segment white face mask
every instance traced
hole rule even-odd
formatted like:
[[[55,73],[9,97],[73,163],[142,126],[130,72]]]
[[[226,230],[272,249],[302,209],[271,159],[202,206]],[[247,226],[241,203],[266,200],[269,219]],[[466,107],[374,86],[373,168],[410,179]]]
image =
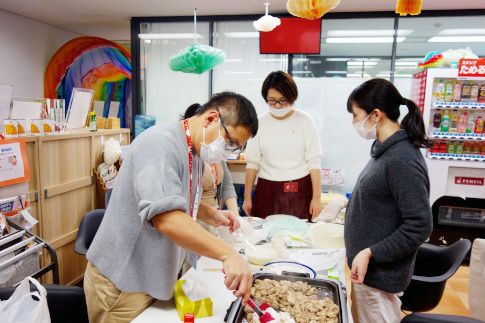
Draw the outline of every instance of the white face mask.
[[[291,106],[290,106],[283,108],[278,108],[280,109],[269,107],[269,110],[271,114],[277,117],[283,117],[287,115],[290,111],[291,110]]]
[[[365,123],[369,118],[371,115],[370,113],[365,120],[358,122],[354,124],[353,125],[356,131],[362,138],[367,139],[377,139],[377,135],[376,130],[377,122],[371,130],[368,130],[364,128]]]
[[[200,149],[200,158],[204,161],[210,163],[217,163],[227,159],[232,153],[232,151],[230,151],[225,148],[227,143],[221,135],[220,128],[220,120],[219,122],[219,137],[207,146],[205,143],[205,133],[206,127],[203,128],[203,142]]]

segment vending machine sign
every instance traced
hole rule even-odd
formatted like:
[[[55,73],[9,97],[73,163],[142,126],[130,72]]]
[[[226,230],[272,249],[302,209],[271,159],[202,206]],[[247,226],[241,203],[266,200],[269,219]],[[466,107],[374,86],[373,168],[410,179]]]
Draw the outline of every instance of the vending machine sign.
[[[483,186],[484,184],[484,178],[470,177],[466,177],[456,176],[455,179],[455,184],[464,185],[472,185]]]
[[[460,59],[459,64],[458,77],[461,78],[485,78],[485,58],[480,58],[482,59]]]

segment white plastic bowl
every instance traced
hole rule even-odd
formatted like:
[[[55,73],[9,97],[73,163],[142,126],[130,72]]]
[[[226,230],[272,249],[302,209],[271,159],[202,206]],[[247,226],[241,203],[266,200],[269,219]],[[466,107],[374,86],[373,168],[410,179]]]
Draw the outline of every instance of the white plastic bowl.
[[[329,223],[319,222],[321,223],[314,224],[311,228],[313,238],[318,247],[321,248],[326,249],[341,248],[345,247],[344,238],[344,226],[339,224]]]
[[[255,246],[256,251],[251,248],[245,248],[245,253],[247,257],[250,262],[256,265],[264,265],[268,263],[273,261],[276,258],[278,251],[270,247],[266,246]]]

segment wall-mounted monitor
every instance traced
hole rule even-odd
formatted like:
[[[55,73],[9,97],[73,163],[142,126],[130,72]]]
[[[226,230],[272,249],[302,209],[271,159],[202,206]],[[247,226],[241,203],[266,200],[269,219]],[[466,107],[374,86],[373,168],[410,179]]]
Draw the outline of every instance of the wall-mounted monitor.
[[[268,32],[260,32],[260,54],[320,54],[321,30],[322,19],[311,20],[293,17],[294,18],[281,18],[281,25],[277,27],[272,31]]]

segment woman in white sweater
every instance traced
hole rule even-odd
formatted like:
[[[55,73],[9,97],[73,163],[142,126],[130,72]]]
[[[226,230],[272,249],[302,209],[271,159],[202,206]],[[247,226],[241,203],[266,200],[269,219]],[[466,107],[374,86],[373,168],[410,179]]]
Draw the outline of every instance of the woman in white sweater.
[[[269,110],[258,117],[260,127],[257,135],[248,142],[246,155],[247,163],[245,185],[245,192],[243,209],[248,216],[255,216],[264,218],[272,214],[287,214],[310,220],[313,215],[317,216],[321,210],[321,162],[322,152],[315,122],[309,114],[292,107],[298,96],[298,88],[290,75],[280,70],[269,74],[263,83],[261,92],[263,97],[268,104]],[[258,180],[253,201],[251,196],[256,176]]]

